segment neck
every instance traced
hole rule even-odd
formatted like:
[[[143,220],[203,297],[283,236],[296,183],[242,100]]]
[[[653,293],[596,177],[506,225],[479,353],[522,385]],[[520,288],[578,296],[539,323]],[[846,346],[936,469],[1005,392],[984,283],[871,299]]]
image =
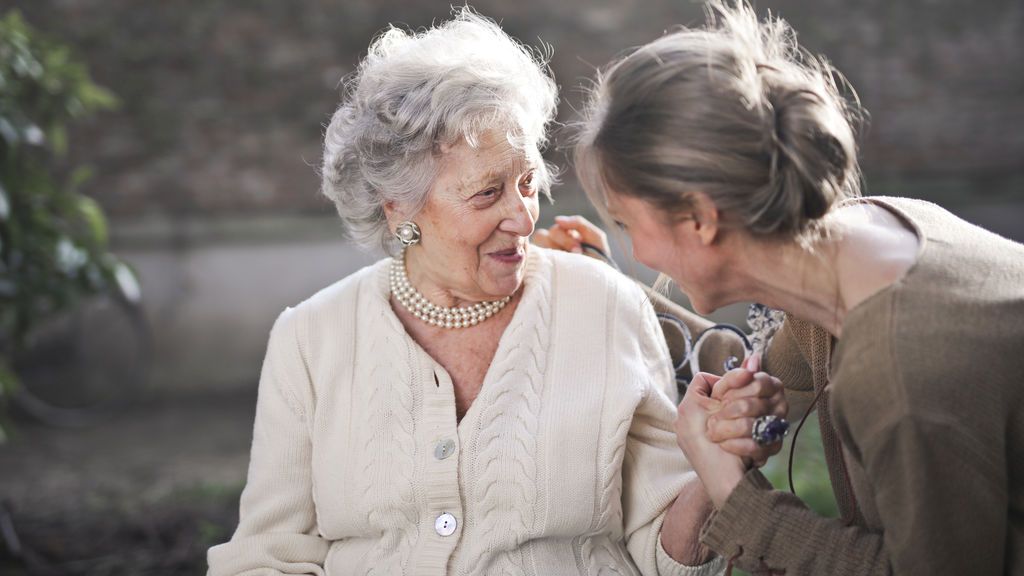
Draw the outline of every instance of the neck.
[[[744,295],[742,299],[755,301],[782,310],[820,326],[836,337],[840,336],[847,309],[842,297],[839,279],[838,263],[839,241],[832,238],[823,238],[808,246],[804,246],[795,241],[781,241],[773,242],[751,241],[739,252],[737,268],[742,271],[737,291]]]
[[[478,303],[456,293],[435,280],[437,273],[431,269],[428,262],[424,262],[422,258],[416,258],[416,249],[406,249],[404,253],[405,269],[408,280],[412,286],[417,291],[432,304],[443,307],[461,307]]]

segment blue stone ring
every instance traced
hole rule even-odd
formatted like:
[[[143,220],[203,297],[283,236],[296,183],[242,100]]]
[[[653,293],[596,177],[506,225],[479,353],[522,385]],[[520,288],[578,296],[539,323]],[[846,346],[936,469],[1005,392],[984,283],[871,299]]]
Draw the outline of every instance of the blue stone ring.
[[[773,415],[767,415],[756,418],[752,428],[751,436],[756,443],[762,446],[770,445],[780,441],[787,435],[789,428],[789,423],[786,419],[777,417]]]

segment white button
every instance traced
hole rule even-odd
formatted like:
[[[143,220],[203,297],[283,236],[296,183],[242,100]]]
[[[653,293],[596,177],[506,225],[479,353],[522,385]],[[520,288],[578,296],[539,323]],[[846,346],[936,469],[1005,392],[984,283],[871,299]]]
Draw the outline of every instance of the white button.
[[[435,521],[435,529],[438,534],[444,537],[452,535],[456,530],[457,522],[454,516],[449,513],[442,513]]]
[[[454,453],[456,446],[454,441],[450,439],[440,441],[436,446],[434,454],[436,459],[443,460],[449,457]]]

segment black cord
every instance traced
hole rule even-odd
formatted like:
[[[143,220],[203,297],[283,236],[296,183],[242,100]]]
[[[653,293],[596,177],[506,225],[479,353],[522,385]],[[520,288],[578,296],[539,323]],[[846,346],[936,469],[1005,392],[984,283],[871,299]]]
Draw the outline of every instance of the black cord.
[[[620,270],[620,268],[611,256],[603,250],[597,246],[586,242],[581,242],[581,248],[585,251],[593,252],[617,270]]]

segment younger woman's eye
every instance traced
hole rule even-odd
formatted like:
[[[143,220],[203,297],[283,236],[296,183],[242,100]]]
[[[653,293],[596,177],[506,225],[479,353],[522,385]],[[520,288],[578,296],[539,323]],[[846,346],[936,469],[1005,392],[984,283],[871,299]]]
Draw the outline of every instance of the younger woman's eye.
[[[625,231],[627,230],[627,226],[622,222],[618,220],[614,220],[614,225],[620,229],[620,230]]]

